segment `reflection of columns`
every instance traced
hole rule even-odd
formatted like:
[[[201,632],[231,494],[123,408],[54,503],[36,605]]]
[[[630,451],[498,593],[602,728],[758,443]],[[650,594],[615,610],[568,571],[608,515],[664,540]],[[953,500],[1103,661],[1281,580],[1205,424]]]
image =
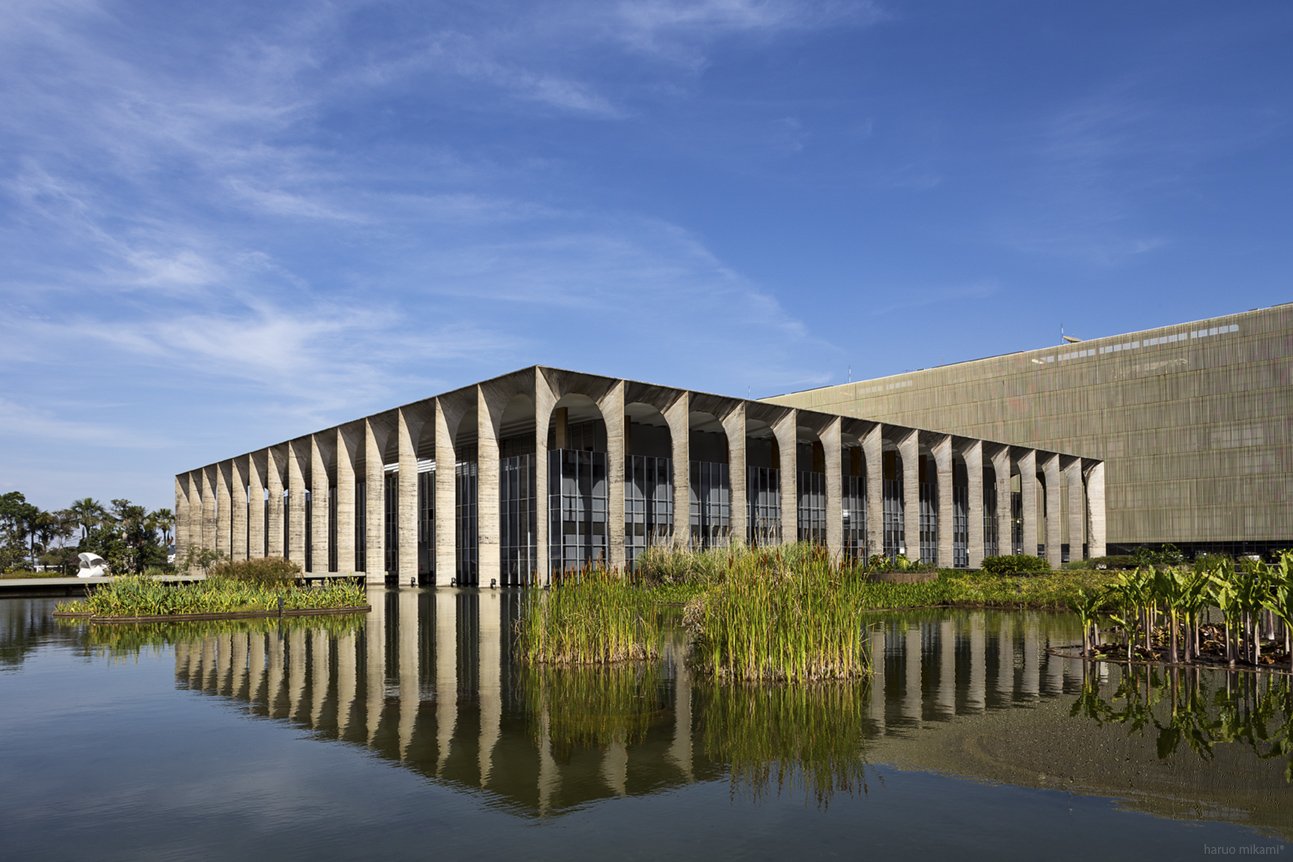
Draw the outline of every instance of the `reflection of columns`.
[[[266,555],[273,557],[285,557],[285,548],[283,476],[289,454],[286,447],[280,445],[266,450],[266,461],[267,515]]]
[[[311,463],[311,446],[309,440],[289,441],[287,460],[288,470],[287,557],[306,570],[306,546],[312,541],[306,530],[306,496],[307,486],[305,475]]]
[[[231,690],[234,697],[242,698],[243,686],[247,683],[248,653],[249,645],[248,641],[249,635],[244,632],[239,632],[232,635],[231,652],[231,659],[233,670]],[[250,690],[247,697],[250,699]]]
[[[982,441],[974,440],[966,446],[963,453],[966,465],[967,483],[967,515],[968,567],[972,569],[980,568],[985,553],[984,516],[983,462]]]
[[[219,669],[216,692],[228,696],[235,696],[234,677],[235,672],[232,654],[233,635],[229,633],[222,633],[217,638],[217,662]]]
[[[248,455],[248,530],[248,557],[253,558],[261,558],[265,556],[265,532],[266,502],[265,479],[269,458],[266,449]]]
[[[1023,694],[1034,700],[1038,698],[1040,687],[1041,656],[1040,637],[1038,629],[1038,619],[1030,614],[1022,619],[1023,631],[1023,665],[1022,680],[1020,688]]]
[[[998,663],[996,689],[1007,705],[1013,700],[1014,688],[1014,643],[1012,621],[1009,615],[1003,614],[998,617]]]
[[[374,743],[379,729],[385,702],[386,654],[385,620],[386,614],[385,593],[378,592],[377,599],[381,606],[368,615],[364,633],[365,659],[367,738],[370,745]]]
[[[456,578],[456,455],[454,439],[450,429],[456,429],[462,414],[460,406],[452,406],[444,399],[437,399],[435,413],[435,448],[436,458],[435,487],[435,523],[434,536],[435,562],[434,581],[437,586],[448,585],[451,578]]]
[[[953,541],[953,468],[952,439],[948,434],[938,439],[931,449],[935,461],[938,502],[937,507],[937,565],[944,567],[954,566]]]
[[[820,438],[823,448],[825,463],[826,501],[826,546],[832,556],[838,558],[843,552],[842,451],[841,429],[842,421],[839,417],[831,420],[821,434]]]
[[[969,677],[967,696],[967,706],[970,711],[982,711],[986,709],[986,636],[985,613],[981,611],[970,611],[968,621],[970,654]]]
[[[898,446],[902,462],[904,508],[904,536],[905,556],[912,561],[921,560],[920,523],[919,450],[919,431],[912,430],[899,440]]]
[[[1074,561],[1083,560],[1085,499],[1084,499],[1080,459],[1074,458],[1063,469],[1068,492],[1067,509],[1067,525],[1069,549],[1069,560]]]
[[[246,560],[248,556],[248,508],[247,485],[248,460],[247,455],[231,460],[231,526],[232,534],[231,557],[235,560]]]
[[[876,424],[866,432],[862,439],[862,445],[866,470],[866,529],[868,553],[872,555],[883,555],[884,549],[883,496],[883,429],[880,424]]]
[[[1052,568],[1059,568],[1062,563],[1062,525],[1059,456],[1054,453],[1044,458],[1043,469],[1045,478],[1046,546],[1046,559]]]
[[[1105,470],[1104,462],[1095,462],[1089,469],[1087,475],[1087,503],[1089,511],[1089,526],[1088,555],[1091,559],[1106,556]]]
[[[784,545],[798,540],[798,499],[797,476],[798,459],[797,442],[797,410],[791,409],[773,423],[772,428],[779,451],[780,498],[781,520],[781,540]]]
[[[365,531],[365,569],[367,583],[381,586],[385,584],[386,567],[385,544],[386,535],[384,449],[389,430],[382,424],[375,425],[373,419],[369,418],[364,420]]]
[[[1037,507],[1037,486],[1036,451],[1028,448],[1017,460],[1021,484],[1022,540],[1022,554],[1036,556],[1038,552]]]
[[[217,465],[216,474],[216,495],[217,501],[215,547],[217,551],[226,557],[231,556],[231,516],[232,510],[231,487],[231,478],[232,464],[229,460]]]
[[[406,759],[410,748],[420,705],[418,632],[419,628],[418,606],[419,592],[413,589],[404,589],[397,594],[398,616],[396,628],[398,647],[399,698],[399,730],[400,756],[402,760]]]
[[[625,542],[625,517],[624,513],[626,445],[625,428],[625,385],[623,380],[617,380],[598,402],[606,431],[608,466],[607,473],[608,507],[609,565],[621,570],[626,565]]]
[[[314,629],[312,633],[310,675],[311,679],[312,704],[310,726],[316,728],[320,726],[322,711],[331,681],[330,638],[324,629]]]
[[[262,694],[266,671],[266,638],[265,634],[258,632],[250,635],[249,650],[249,681],[248,698],[251,703],[267,702],[267,697]]]
[[[354,572],[358,569],[356,543],[356,471],[360,443],[362,438],[362,426],[352,426],[336,428],[336,532],[335,539],[337,572]]]
[[[297,720],[298,712],[303,699],[306,679],[306,645],[305,628],[292,628],[287,635],[288,657],[288,720]]]
[[[357,662],[358,640],[355,630],[351,629],[337,639],[337,714],[338,738],[344,737],[349,725],[350,718],[357,691]]]
[[[1063,694],[1065,660],[1048,652],[1044,656],[1046,680],[1045,691],[1051,694]],[[1044,644],[1047,648],[1060,645],[1064,642],[1057,643],[1048,635]]]
[[[746,425],[746,402],[739,402],[721,420],[727,438],[728,448],[728,469],[730,492],[730,514],[731,534],[730,539],[732,544],[745,544],[749,538],[749,502],[747,480]]]
[[[1009,555],[1013,553],[1013,523],[1010,446],[1001,446],[992,457],[996,495],[997,555]]]
[[[502,673],[500,654],[501,634],[500,627],[501,609],[498,591],[481,591],[478,602],[479,614],[478,643],[478,690],[480,709],[480,733],[478,750],[480,786],[485,787],[492,772],[492,754],[500,736]]]
[[[457,592],[437,591],[433,596],[435,623],[435,665],[437,745],[438,759],[436,773],[440,773],[444,767],[456,726],[458,693],[457,670]]]
[[[678,766],[689,782],[693,780],[693,762],[694,758],[692,740],[692,678],[686,659],[687,643],[685,638],[671,642],[672,662],[675,676],[674,695],[674,736],[669,751],[669,758]]]
[[[398,456],[397,490],[398,554],[397,578],[401,585],[414,581],[418,574],[418,524],[420,514],[418,510],[418,483],[416,441],[423,424],[422,418],[407,408],[398,410],[397,442]]]
[[[478,585],[487,588],[493,579],[496,583],[501,576],[500,505],[500,476],[498,432],[508,397],[486,385],[478,385],[476,402],[477,418],[477,559]],[[623,518],[618,522],[611,520],[608,529],[619,522],[622,541]]]
[[[886,662],[886,624],[882,620],[869,628],[870,637],[872,674],[870,695],[869,714],[876,727],[878,734],[883,734],[886,727],[886,678],[885,674]]]
[[[285,660],[285,634],[280,629],[269,632],[269,655],[267,661],[266,706],[268,715],[278,717],[275,711],[281,695],[284,680]]]
[[[628,754],[625,742],[618,740],[614,740],[609,743],[603,753],[600,771],[604,780],[610,789],[618,796],[625,796],[627,791]]]
[[[919,724],[922,718],[922,633],[919,623],[907,624],[904,647],[905,667],[905,683],[903,703],[903,715]]]
[[[213,692],[218,691],[217,680],[217,663],[216,640],[214,636],[203,637],[202,643],[200,669],[201,667],[201,678],[199,688],[205,691]]]
[[[316,572],[327,572],[330,568],[330,537],[329,496],[331,492],[327,464],[328,457],[335,448],[335,438],[329,439],[330,435],[320,433],[311,436],[311,496],[310,505],[311,535],[311,569]]]
[[[689,429],[690,421],[689,406],[690,400],[688,392],[680,392],[663,412],[671,437],[671,459],[673,490],[673,519],[671,544],[684,547],[689,541],[690,481]]]
[[[560,788],[560,772],[551,751],[550,716],[547,706],[545,704],[539,719],[539,740],[538,798],[540,815],[546,814],[550,807],[554,796]]]
[[[939,623],[939,683],[937,704],[942,715],[950,717],[956,713],[955,702],[956,691],[955,684],[956,660],[955,653],[956,649],[957,627],[955,622],[949,619]]]

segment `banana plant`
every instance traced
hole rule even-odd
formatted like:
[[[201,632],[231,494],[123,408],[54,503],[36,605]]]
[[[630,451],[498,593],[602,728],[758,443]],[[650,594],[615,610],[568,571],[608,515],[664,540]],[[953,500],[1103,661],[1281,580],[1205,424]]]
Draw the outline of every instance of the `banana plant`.
[[[1078,589],[1076,598],[1070,607],[1078,614],[1083,633],[1082,655],[1088,658],[1098,646],[1098,631],[1095,625],[1101,615],[1101,611],[1109,597],[1107,593],[1096,591],[1089,592],[1084,589]]]
[[[1286,626],[1286,631],[1293,630],[1293,552],[1283,552],[1279,563],[1267,568],[1267,579],[1270,583],[1270,589],[1260,598],[1261,606],[1275,615]],[[1290,670],[1293,670],[1293,650],[1289,656]]]
[[[1243,612],[1236,582],[1233,563],[1225,561],[1220,564],[1215,572],[1209,573],[1210,594],[1212,601],[1222,613],[1225,626],[1225,636],[1226,658],[1230,667],[1234,668],[1237,660],[1238,644],[1238,633]]]

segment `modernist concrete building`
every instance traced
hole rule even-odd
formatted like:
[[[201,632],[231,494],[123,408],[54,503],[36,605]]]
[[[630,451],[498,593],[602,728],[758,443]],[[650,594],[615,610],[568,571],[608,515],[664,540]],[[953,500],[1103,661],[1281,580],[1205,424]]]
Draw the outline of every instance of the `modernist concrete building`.
[[[1263,552],[1293,545],[1293,303],[1118,336],[1100,338],[774,397],[771,403],[1000,440],[1056,451],[1076,452],[1105,462],[1109,515],[1107,539],[1112,552],[1144,544],[1174,543],[1186,551]]]
[[[214,549],[234,558],[285,556],[312,572],[366,572],[369,581],[474,586],[530,584],[590,563],[629,567],[646,547],[658,544],[723,545],[736,541],[765,544],[797,539],[818,542],[837,555],[899,554],[944,565],[977,567],[985,555],[1029,551],[1052,561],[1105,554],[1104,464],[1079,452],[1044,449],[954,433],[536,366],[176,475],[177,552],[181,560],[190,546]]]

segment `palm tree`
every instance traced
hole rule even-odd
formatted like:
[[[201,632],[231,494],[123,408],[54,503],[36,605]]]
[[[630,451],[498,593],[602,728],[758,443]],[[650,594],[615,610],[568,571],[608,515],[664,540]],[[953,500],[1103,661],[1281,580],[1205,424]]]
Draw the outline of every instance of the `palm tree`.
[[[90,497],[75,501],[67,510],[81,529],[81,540],[85,541],[88,537],[88,533],[91,528],[99,525],[107,517],[107,510],[100,502]]]
[[[161,533],[163,546],[171,545],[171,540],[175,518],[173,512],[168,508],[159,508],[148,515],[151,528]]]

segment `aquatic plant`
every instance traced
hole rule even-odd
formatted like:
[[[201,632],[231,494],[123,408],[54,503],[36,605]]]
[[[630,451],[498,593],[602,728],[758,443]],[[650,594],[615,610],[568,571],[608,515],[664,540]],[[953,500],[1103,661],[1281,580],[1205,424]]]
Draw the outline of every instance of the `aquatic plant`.
[[[83,600],[60,603],[56,608],[58,613],[102,617],[165,616],[191,614],[218,614],[256,611],[265,612],[278,611],[280,598],[285,610],[367,607],[366,589],[358,584],[333,582],[317,587],[275,586],[225,578],[214,578],[187,584],[170,584],[142,576],[124,576],[91,588]]]
[[[617,572],[600,569],[590,569],[557,579],[548,590],[531,589],[525,593],[516,629],[519,654],[524,660],[539,663],[572,664],[599,664],[651,658],[659,654],[661,628],[655,604]]]
[[[672,720],[667,708],[667,692],[659,664],[654,662],[636,662],[611,665],[560,666],[528,664],[518,666],[518,681],[532,733],[537,739],[545,722],[549,741],[560,750],[585,746],[604,747],[612,743],[635,744],[642,741],[652,724]]]

